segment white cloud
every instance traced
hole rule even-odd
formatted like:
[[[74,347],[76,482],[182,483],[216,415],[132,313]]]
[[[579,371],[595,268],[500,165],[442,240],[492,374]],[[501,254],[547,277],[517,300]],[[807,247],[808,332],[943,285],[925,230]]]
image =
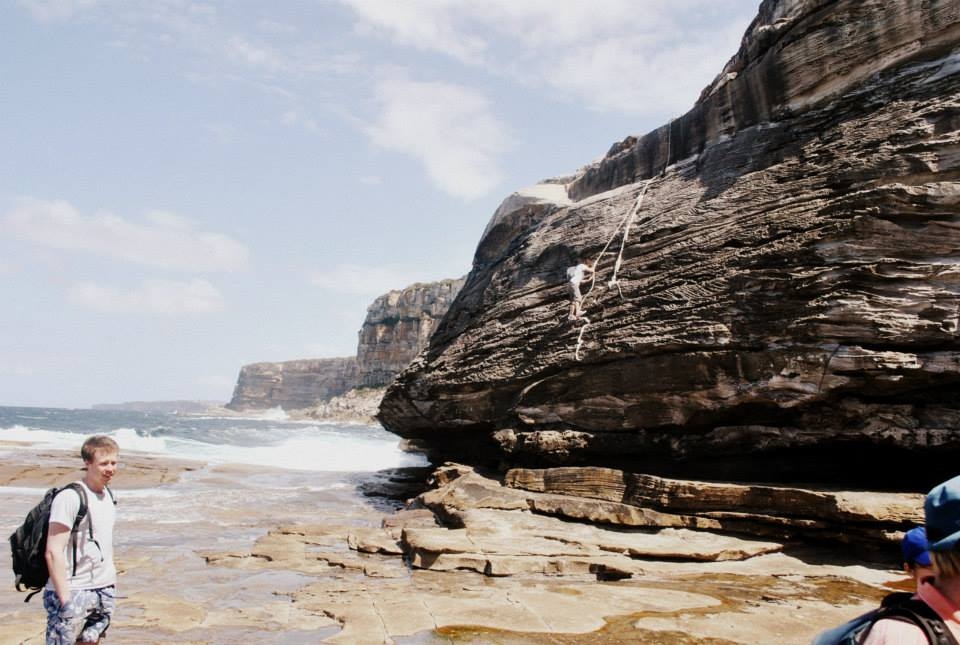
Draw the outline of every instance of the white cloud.
[[[553,0],[488,0],[482,3],[465,3],[454,0],[412,0],[400,3],[389,0],[340,0],[352,8],[358,19],[358,32],[387,37],[399,45],[442,54],[495,75],[506,75],[534,87],[545,84],[567,98],[594,108],[641,114],[679,113],[689,108],[703,87],[709,83],[736,49],[743,31],[756,12],[757,0],[676,0],[668,4],[658,0],[605,0],[599,7],[595,0],[565,0],[560,6]]]
[[[299,127],[312,134],[321,134],[322,131],[317,121],[298,110],[292,109],[283,113],[281,117],[281,121],[284,125],[292,127]]]
[[[407,2],[399,3],[392,0],[342,0],[358,14],[362,21],[357,27],[361,30],[378,30],[388,32],[398,43],[424,50],[439,51],[465,62],[478,62],[487,46],[481,37],[466,34],[456,28],[453,3],[443,0],[428,2]],[[462,8],[469,11],[467,3],[460,3]]]
[[[170,213],[159,211],[147,214],[144,222],[134,222],[108,212],[101,212],[88,216],[81,213],[68,202],[61,200],[43,200],[29,198],[19,200],[16,206],[0,220],[0,231],[48,248],[89,253],[150,267],[183,271],[232,271],[244,268],[248,261],[248,251],[243,244],[223,234],[195,230],[189,220]]]
[[[213,285],[204,280],[197,279],[189,281],[147,280],[134,289],[123,290],[90,282],[77,283],[69,289],[68,298],[70,302],[96,311],[113,314],[180,315],[207,314],[219,311],[224,308],[223,298]]]
[[[726,59],[718,60],[714,42],[695,41],[679,46],[666,45],[663,49],[654,52],[640,40],[629,37],[619,37],[572,47],[557,55],[555,67],[544,70],[543,76],[553,87],[570,96],[590,97],[589,105],[594,109],[629,111],[648,114],[665,113],[678,116],[690,108],[702,90],[719,71]]]
[[[417,282],[426,282],[432,280],[421,269],[398,265],[366,266],[354,264],[340,264],[330,269],[314,271],[309,278],[312,284],[324,290],[344,294],[370,296],[376,297],[398,288],[402,288]]]
[[[502,178],[499,158],[507,146],[506,126],[491,114],[491,105],[486,97],[473,89],[448,83],[387,80],[377,86],[377,98],[382,108],[376,122],[367,128],[367,134],[375,145],[405,154],[419,161],[433,184],[448,194],[468,199],[478,198],[495,188]]]
[[[67,20],[75,15],[100,4],[103,0],[18,0],[19,4],[27,9],[35,19],[44,22],[49,22]]]
[[[279,72],[287,68],[288,64],[282,55],[267,45],[253,43],[242,36],[236,35],[229,38],[225,44],[225,51],[229,59],[257,68],[261,68],[270,72]]]
[[[465,3],[459,0],[412,0],[400,3],[390,0],[340,0],[353,9],[361,21],[357,27],[362,31],[387,34],[398,43],[423,50],[440,52],[464,62],[477,64],[492,62],[495,53],[491,47],[493,39],[500,36],[519,41],[523,40],[528,47],[555,46],[589,39],[598,34],[619,30],[637,32],[659,26],[662,22],[658,8],[663,2],[642,4],[634,0],[605,0],[600,11],[595,0],[566,0],[560,5],[554,0],[488,0],[482,3]]]

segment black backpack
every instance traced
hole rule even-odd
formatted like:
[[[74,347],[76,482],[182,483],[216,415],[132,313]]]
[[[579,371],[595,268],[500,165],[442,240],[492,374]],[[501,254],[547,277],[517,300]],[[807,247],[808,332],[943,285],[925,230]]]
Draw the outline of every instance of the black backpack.
[[[915,624],[921,629],[930,645],[959,645],[941,617],[923,601],[915,598],[911,592],[895,592],[887,595],[883,600],[880,607],[864,614],[840,626],[824,632],[814,639],[812,645],[860,645],[867,637],[870,630],[877,621],[883,619],[892,619]]]
[[[29,511],[24,521],[9,538],[11,548],[13,569],[15,576],[15,587],[19,592],[33,590],[23,601],[28,601],[46,585],[49,575],[45,555],[51,505],[56,495],[65,490],[74,489],[80,497],[80,506],[71,530],[71,537],[74,567],[73,574],[76,575],[76,565],[77,535],[80,523],[86,515],[88,507],[85,489],[80,484],[73,482],[61,488],[52,488],[47,491],[42,501]],[[89,535],[93,541],[93,532],[92,523],[88,523]]]

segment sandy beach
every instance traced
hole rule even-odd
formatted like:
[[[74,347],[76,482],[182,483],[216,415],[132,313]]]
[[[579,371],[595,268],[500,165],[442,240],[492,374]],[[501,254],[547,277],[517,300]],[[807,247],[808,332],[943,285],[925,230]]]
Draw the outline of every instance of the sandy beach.
[[[434,643],[755,643],[775,641],[787,645],[807,643],[814,634],[872,606],[887,590],[903,586],[903,577],[885,565],[849,561],[827,551],[777,552],[732,562],[644,561],[644,576],[612,582],[581,574],[490,577],[467,571],[416,570],[390,549],[357,549],[357,544],[390,522],[394,502],[365,494],[385,481],[385,474],[308,473],[170,460],[132,453],[122,455],[123,467],[115,486],[120,505],[117,532],[120,601],[108,641],[117,645],[155,643],[225,644],[242,642],[397,643],[410,645]],[[4,443],[0,479],[5,500],[0,525],[8,535],[47,486],[68,482],[79,474],[77,456],[49,449],[35,453],[27,445]],[[44,612],[37,598],[26,605],[13,589],[7,548],[0,565],[7,572],[8,590],[0,596],[0,612],[4,625],[0,645],[43,643]]]

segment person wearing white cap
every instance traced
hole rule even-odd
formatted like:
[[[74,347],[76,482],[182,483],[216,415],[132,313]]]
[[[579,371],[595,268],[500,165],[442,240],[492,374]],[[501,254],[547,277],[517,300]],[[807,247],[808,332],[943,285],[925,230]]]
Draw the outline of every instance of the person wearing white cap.
[[[949,633],[943,636],[952,636],[955,641],[960,641],[960,547],[960,475],[933,488],[927,496],[924,504],[927,547],[931,557],[934,578],[922,580],[916,596],[932,609],[942,620]],[[862,645],[925,645],[929,642],[922,629],[912,623],[884,617],[873,625]]]

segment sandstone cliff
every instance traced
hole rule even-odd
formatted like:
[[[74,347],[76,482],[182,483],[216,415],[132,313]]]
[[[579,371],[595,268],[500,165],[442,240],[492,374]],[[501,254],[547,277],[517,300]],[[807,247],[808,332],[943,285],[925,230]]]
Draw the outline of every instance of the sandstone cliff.
[[[368,308],[366,318],[360,331],[356,357],[257,363],[243,366],[228,409],[236,411],[270,409],[278,406],[287,411],[297,411],[308,417],[334,421],[371,422],[383,391],[374,388],[382,388],[426,346],[433,331],[450,306],[465,281],[461,278],[428,283],[418,283],[401,290],[395,290],[377,298]],[[356,388],[361,388],[349,396],[342,396]]]
[[[960,450],[960,182],[960,3],[922,0],[764,0],[738,51],[689,112],[651,133],[616,144],[604,158],[574,175],[512,195],[496,213],[479,244],[467,282],[424,353],[389,387],[378,416],[387,428],[425,447],[435,459],[519,466],[591,465],[664,476],[751,481],[800,481],[921,490],[955,473]],[[581,250],[598,259],[598,279],[584,302],[587,325],[568,323],[564,270]]]
[[[278,406],[285,410],[298,410],[313,407],[322,402],[343,394],[359,384],[359,372],[356,358],[350,357],[277,362],[264,362],[242,366],[231,401],[226,407],[233,410],[269,409]]]
[[[462,278],[429,283],[418,283],[401,290],[395,290],[377,298],[368,308],[366,318],[360,331],[357,354],[361,385],[368,387],[380,387],[389,384],[396,374],[405,368],[427,344],[436,326],[449,308],[464,282]]]

